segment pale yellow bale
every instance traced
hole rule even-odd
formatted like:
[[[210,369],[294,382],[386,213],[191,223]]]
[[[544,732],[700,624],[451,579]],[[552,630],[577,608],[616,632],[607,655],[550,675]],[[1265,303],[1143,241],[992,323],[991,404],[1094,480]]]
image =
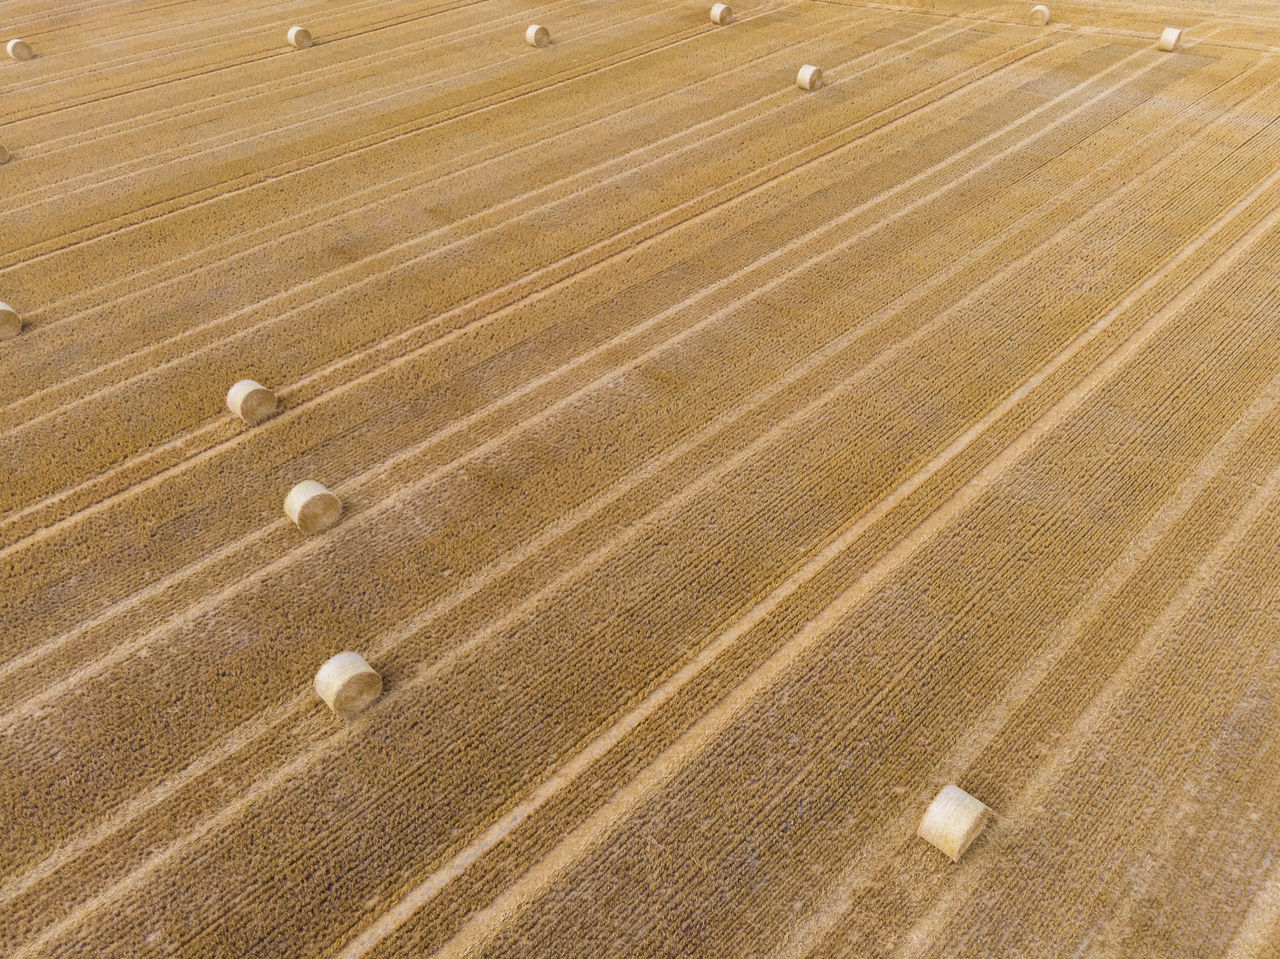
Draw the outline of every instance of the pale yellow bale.
[[[821,87],[823,81],[821,69],[816,66],[806,64],[800,68],[797,77],[797,85],[800,89],[808,91],[814,91]]]
[[[277,399],[274,393],[254,380],[247,379],[236,382],[229,390],[226,399],[227,406],[231,413],[250,425],[257,425],[274,414],[277,409]]]
[[[302,530],[307,533],[317,533],[329,528],[339,519],[342,509],[341,501],[318,481],[306,480],[298,484],[290,491],[285,500],[284,509],[289,518]]]
[[[316,692],[335,714],[347,720],[367,708],[381,693],[382,681],[380,676],[358,652],[342,652],[332,657],[319,668],[314,681]]]
[[[987,806],[959,787],[953,784],[943,788],[927,809],[916,833],[956,862],[982,830],[990,811]]]
[[[1182,30],[1177,28],[1167,27],[1161,33],[1158,43],[1158,50],[1165,52],[1173,52],[1179,43],[1182,32]]]
[[[22,323],[17,311],[7,303],[0,302],[0,340],[13,338],[21,331]]]

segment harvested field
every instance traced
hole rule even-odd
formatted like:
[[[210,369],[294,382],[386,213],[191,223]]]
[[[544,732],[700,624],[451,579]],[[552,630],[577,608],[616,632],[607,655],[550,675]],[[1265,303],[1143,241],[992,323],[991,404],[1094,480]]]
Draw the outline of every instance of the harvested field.
[[[1052,22],[1033,27],[1028,4],[736,1],[727,27],[710,22],[710,2],[441,0],[0,0],[1,39],[25,38],[35,57],[0,60],[0,297],[23,321],[0,354],[0,954],[31,957],[962,956],[1280,956],[1280,11],[1261,0],[1050,3]],[[915,835],[926,806],[951,782],[992,809],[984,830],[955,864]],[[321,663],[358,650],[382,679],[373,705],[344,722],[312,688]],[[307,535],[283,512],[285,494],[310,479],[341,501],[336,525]],[[280,404],[245,422],[227,410],[227,389],[249,378]],[[796,89],[802,63],[822,68],[820,89]],[[1185,30],[1173,54],[1155,50],[1168,25]],[[310,30],[315,46],[289,46],[292,25]],[[525,42],[533,23],[549,28],[549,47]]]

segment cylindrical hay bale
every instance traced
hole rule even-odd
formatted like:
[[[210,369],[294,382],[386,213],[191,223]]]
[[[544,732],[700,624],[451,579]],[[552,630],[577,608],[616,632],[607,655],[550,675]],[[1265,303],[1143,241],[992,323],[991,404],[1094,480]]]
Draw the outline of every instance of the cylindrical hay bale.
[[[7,149],[2,145],[0,145],[0,164],[8,163],[10,155]]]
[[[313,41],[311,33],[307,29],[300,26],[293,26],[288,30],[287,37],[289,44],[298,49],[307,49],[313,45]]]
[[[235,383],[227,393],[226,401],[229,410],[247,424],[255,425],[265,420],[277,411],[277,400],[275,394],[255,381],[246,379]]]
[[[819,67],[811,65],[805,65],[801,67],[797,76],[797,85],[802,89],[808,91],[817,90],[822,84],[822,72]]]
[[[18,335],[22,325],[20,317],[12,307],[6,303],[0,301],[0,340],[9,339]]]
[[[1174,51],[1180,40],[1182,30],[1178,28],[1167,27],[1161,33],[1158,44],[1158,50],[1165,52],[1170,52]]]
[[[315,533],[323,531],[336,523],[341,514],[342,506],[337,497],[320,483],[313,480],[307,480],[298,484],[290,491],[285,500],[284,509],[289,518],[306,533]]]
[[[551,43],[549,31],[546,27],[532,23],[527,29],[526,34],[526,42],[530,45],[536,47],[546,47]]]
[[[1044,5],[1035,5],[1031,11],[1031,21],[1034,25],[1041,26],[1045,26],[1050,22],[1051,16],[1049,8]]]
[[[316,692],[335,714],[344,719],[350,718],[367,708],[381,693],[382,681],[380,676],[359,653],[351,652],[341,652],[325,662],[317,672],[314,683]]]
[[[19,61],[26,61],[31,59],[34,55],[32,48],[25,40],[15,38],[8,41],[6,48],[7,54],[12,58]]]
[[[711,7],[710,14],[711,21],[718,25],[726,25],[730,23],[732,19],[732,10],[726,3],[718,2]]]
[[[987,806],[957,786],[951,783],[942,789],[927,809],[916,833],[956,862],[982,830],[990,811]]]

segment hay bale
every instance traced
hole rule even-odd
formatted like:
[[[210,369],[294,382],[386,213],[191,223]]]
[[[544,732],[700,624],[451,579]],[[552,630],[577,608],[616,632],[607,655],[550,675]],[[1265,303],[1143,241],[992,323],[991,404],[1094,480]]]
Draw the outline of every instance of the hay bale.
[[[10,158],[10,154],[6,148],[2,145],[0,145],[0,165],[8,162]]]
[[[528,44],[535,47],[548,47],[551,41],[549,31],[546,27],[532,23],[527,29],[525,37]]]
[[[718,2],[711,7],[710,14],[710,19],[714,24],[723,26],[729,24],[732,19],[732,10],[726,3]]]
[[[957,786],[952,783],[941,790],[927,809],[916,833],[956,862],[982,830],[990,811],[987,806]]]
[[[1044,5],[1035,5],[1031,11],[1031,21],[1034,25],[1041,26],[1045,26],[1050,22],[1051,16],[1049,8]]]
[[[348,719],[367,708],[382,692],[382,679],[360,654],[353,652],[341,652],[324,663],[316,673],[314,684],[317,694],[339,718]]]
[[[32,47],[24,40],[15,38],[8,41],[6,48],[7,55],[18,61],[27,61],[33,58],[34,54]]]
[[[820,68],[816,66],[806,64],[799,69],[796,82],[798,87],[803,90],[810,91],[817,90],[822,84],[822,72]]]
[[[237,382],[229,389],[226,399],[228,410],[249,425],[257,425],[275,413],[277,409],[277,399],[274,393],[253,380],[246,379]]]
[[[322,484],[313,480],[306,480],[295,485],[285,499],[284,509],[289,518],[302,530],[307,533],[317,533],[329,528],[339,519],[342,509],[341,501]]]
[[[293,26],[288,30],[287,35],[288,43],[297,49],[305,49],[310,48],[313,44],[313,39],[311,33],[307,29],[300,26]]]
[[[14,308],[5,302],[0,302],[0,340],[11,339],[19,334],[22,324],[21,319]]]
[[[1180,40],[1182,30],[1178,28],[1166,27],[1161,34],[1158,43],[1158,50],[1165,52],[1173,52],[1177,46]]]

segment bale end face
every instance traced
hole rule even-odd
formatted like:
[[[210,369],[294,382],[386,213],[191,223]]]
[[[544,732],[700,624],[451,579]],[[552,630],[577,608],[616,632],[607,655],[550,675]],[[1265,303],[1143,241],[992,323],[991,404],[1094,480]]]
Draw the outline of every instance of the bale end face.
[[[1051,16],[1049,8],[1044,5],[1035,5],[1031,11],[1031,21],[1034,25],[1041,26],[1045,26],[1050,22]]]
[[[277,409],[277,400],[274,393],[255,381],[246,379],[235,383],[228,392],[226,399],[228,410],[249,425],[257,425],[274,414]]]
[[[732,10],[726,3],[718,2],[711,7],[710,14],[711,20],[714,24],[723,26],[729,24],[732,19]]]
[[[307,533],[317,533],[327,529],[336,523],[342,513],[342,505],[338,498],[320,483],[308,479],[296,485],[285,498],[284,509],[289,518],[302,530]]]
[[[18,335],[22,325],[21,320],[15,309],[4,302],[0,302],[0,340],[10,339]]]
[[[381,677],[360,654],[353,652],[344,652],[336,655],[324,663],[317,672],[314,683],[317,694],[339,718],[349,719],[365,709],[380,695],[382,688]]]
[[[7,54],[12,58],[19,61],[27,61],[33,58],[34,54],[32,47],[26,41],[17,38],[9,40],[6,47]]]
[[[1178,28],[1166,27],[1161,34],[1158,43],[1158,49],[1163,52],[1173,52],[1180,41],[1182,30]]]
[[[821,68],[811,65],[803,65],[797,75],[797,85],[801,90],[812,91],[819,89],[823,82]]]
[[[943,788],[927,809],[916,834],[930,843],[954,861],[958,860],[984,827],[990,811],[986,805],[952,783]]]
[[[305,49],[310,48],[313,44],[313,39],[311,33],[307,29],[300,26],[292,26],[287,33],[287,39],[289,44],[297,49]]]
[[[546,27],[532,23],[527,29],[526,34],[526,41],[529,45],[540,48],[549,46],[551,41],[549,31]]]

